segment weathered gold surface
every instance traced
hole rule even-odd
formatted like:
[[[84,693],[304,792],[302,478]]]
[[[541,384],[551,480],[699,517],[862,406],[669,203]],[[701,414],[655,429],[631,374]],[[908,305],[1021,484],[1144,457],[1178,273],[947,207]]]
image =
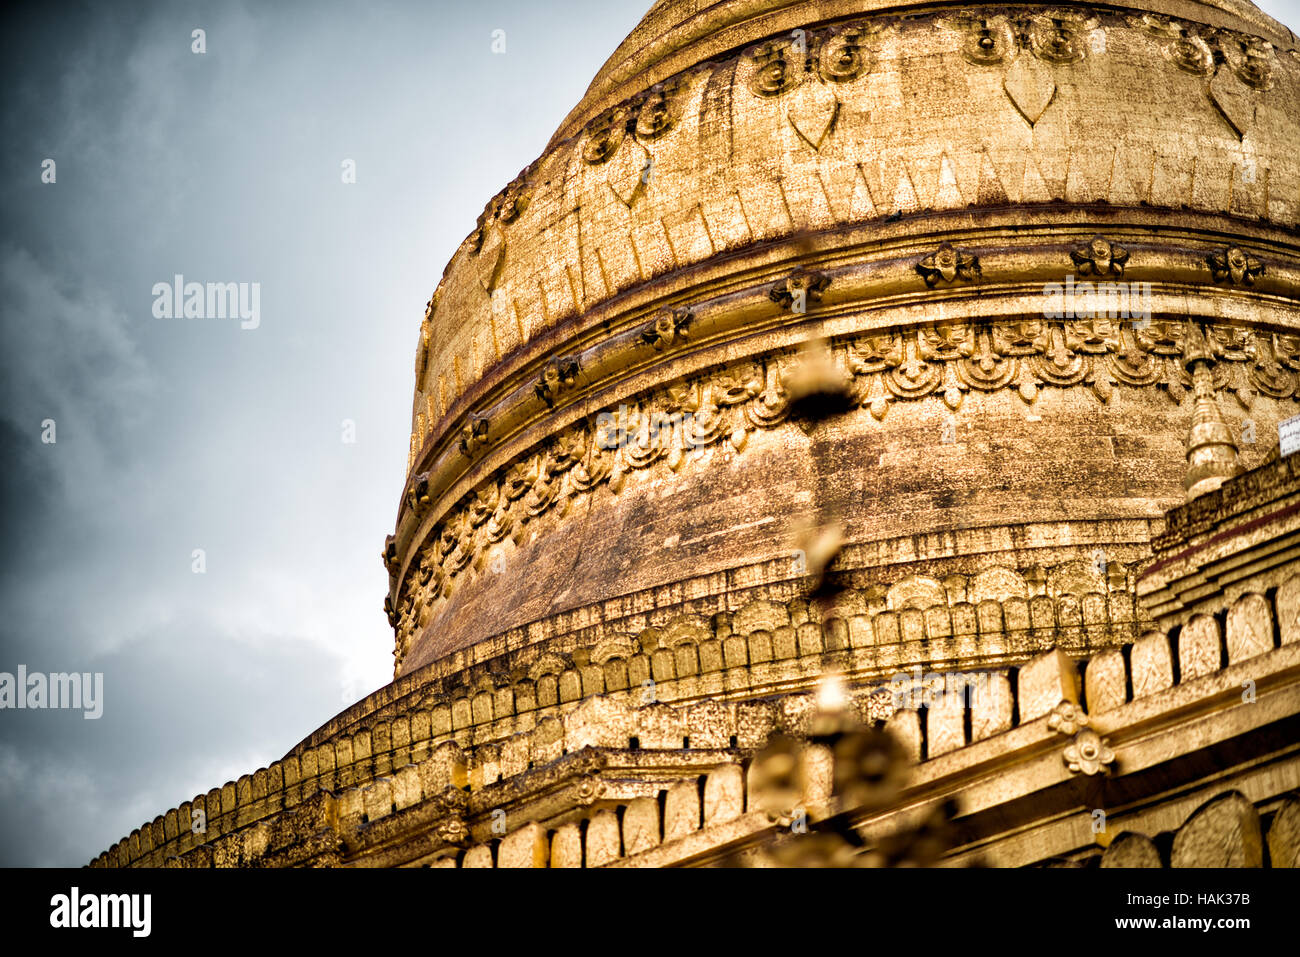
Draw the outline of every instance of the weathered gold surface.
[[[773,2],[724,5],[658,4],[614,56],[540,158],[495,197],[439,282],[420,334],[409,486],[388,556],[398,675],[491,636],[570,613],[598,628],[614,595],[671,618],[688,598],[712,599],[709,612],[728,609],[734,582],[684,586],[766,564],[746,585],[789,581],[803,529],[827,509],[844,515],[847,547],[832,570],[867,580],[887,561],[859,559],[859,545],[962,530],[1063,522],[1081,560],[1134,542],[1094,523],[1158,517],[1182,497],[1192,381],[1181,361],[1186,320],[1210,323],[1213,380],[1230,427],[1266,435],[1294,409],[1300,269],[1294,230],[1300,211],[1300,63],[1291,34],[1247,4],[1154,4],[1137,11],[1035,6],[890,8]],[[807,435],[786,416],[790,368],[801,344],[826,338],[859,407],[822,438]],[[1067,281],[1148,284],[1151,325],[1065,316],[1043,289]],[[994,540],[973,552],[893,552],[939,577],[1013,563]],[[636,438],[612,450],[602,414]],[[1259,464],[1260,446],[1241,445],[1242,467]]]

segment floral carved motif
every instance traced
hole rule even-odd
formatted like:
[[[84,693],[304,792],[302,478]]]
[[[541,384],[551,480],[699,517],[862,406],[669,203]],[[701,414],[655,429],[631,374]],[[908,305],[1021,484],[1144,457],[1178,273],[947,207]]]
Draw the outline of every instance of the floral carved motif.
[[[864,43],[871,31],[864,23],[851,23],[836,29],[821,42],[818,57],[819,73],[824,80],[835,83],[847,82],[859,78],[871,69],[870,55]]]
[[[582,157],[585,162],[591,165],[603,163],[615,153],[622,142],[627,130],[628,114],[626,107],[617,107],[604,112],[588,125],[582,149]]]
[[[579,779],[576,785],[576,796],[579,802],[584,805],[590,805],[604,793],[605,787],[604,782],[596,775],[588,774]]]
[[[1098,25],[1096,19],[1085,17],[1069,11],[1052,11],[1046,14],[1034,16],[1029,19],[1027,31],[1030,47],[1036,56],[1046,61],[1056,63],[1073,63],[1084,58],[1086,52],[1088,33]]]
[[[462,428],[459,439],[459,449],[467,456],[474,456],[479,451],[486,446],[488,439],[488,420],[481,416],[473,416],[466,426]]]
[[[1071,63],[1083,59],[1087,52],[1089,33],[1098,26],[1098,20],[1067,10],[1052,10],[1041,13],[1019,16],[996,15],[992,16],[964,15],[955,17],[945,23],[964,34],[961,51],[964,58],[979,65],[993,65],[1016,59],[1021,49],[1028,49],[1036,58],[1052,63]]]
[[[1201,35],[1196,25],[1188,24],[1152,13],[1146,13],[1139,16],[1131,17],[1129,21],[1132,26],[1162,41],[1160,47],[1161,55],[1180,69],[1198,76],[1209,76],[1214,72],[1215,62],[1212,48]]]
[[[1096,235],[1092,240],[1072,250],[1070,256],[1080,274],[1102,276],[1107,275],[1122,276],[1130,254],[1124,247]]]
[[[688,309],[683,307],[672,309],[664,308],[659,310],[652,322],[642,330],[639,337],[641,342],[652,347],[658,351],[687,338],[689,327],[693,319],[693,313]]]
[[[1272,68],[1273,45],[1265,40],[1253,37],[1221,31],[1218,46],[1232,72],[1246,85],[1254,90],[1265,91],[1273,86]]]
[[[534,390],[536,395],[549,406],[553,406],[558,396],[574,387],[580,370],[579,360],[573,356],[550,359],[544,366]]]
[[[438,824],[436,831],[439,837],[448,844],[463,845],[470,840],[470,832],[463,819],[459,816],[451,816],[446,818]]]
[[[1093,730],[1085,729],[1075,735],[1073,743],[1064,749],[1063,759],[1071,772],[1092,776],[1105,773],[1115,759],[1115,754],[1104,739]]]
[[[797,313],[805,312],[809,302],[820,302],[824,291],[829,287],[831,280],[822,273],[799,267],[784,280],[773,287],[769,293],[769,299]]]
[[[1048,724],[1051,729],[1066,736],[1072,736],[1089,725],[1089,719],[1083,709],[1073,702],[1062,701],[1051,712],[1048,719]]]
[[[1244,84],[1258,91],[1269,90],[1273,84],[1274,46],[1266,40],[1229,30],[1187,23],[1152,13],[1146,13],[1129,19],[1131,25],[1163,41],[1161,51],[1168,60],[1187,72],[1206,77],[1216,74],[1217,65],[1221,63]]]
[[[991,17],[971,17],[958,20],[955,25],[965,33],[962,43],[961,52],[968,61],[980,65],[993,65],[1003,61],[1016,53],[1018,40],[1007,17],[1000,15]]]
[[[638,97],[634,105],[636,114],[634,129],[639,138],[648,140],[657,138],[670,130],[675,121],[675,110],[679,95],[685,83],[679,78],[656,84]]]
[[[1208,76],[1214,69],[1214,53],[1205,41],[1193,33],[1183,30],[1173,42],[1166,46],[1167,56],[1180,69],[1195,75]]]
[[[1208,255],[1207,261],[1215,282],[1226,281],[1234,285],[1253,285],[1256,278],[1264,273],[1264,266],[1262,262],[1238,247],[1232,246]]]
[[[798,45],[782,40],[755,45],[747,53],[749,72],[748,87],[754,94],[765,97],[779,96],[803,82],[805,74],[803,62],[807,55],[806,42],[803,51],[799,50]]]
[[[943,242],[937,251],[926,256],[915,267],[928,286],[934,287],[941,281],[950,283],[958,279],[972,281],[982,273],[977,255],[957,249],[948,242]]]

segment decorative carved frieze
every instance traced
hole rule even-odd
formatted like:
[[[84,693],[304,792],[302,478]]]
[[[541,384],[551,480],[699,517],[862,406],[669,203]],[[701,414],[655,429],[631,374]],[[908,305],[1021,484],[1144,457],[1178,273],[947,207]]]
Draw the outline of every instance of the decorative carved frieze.
[[[1254,126],[1257,100],[1254,94],[1270,90],[1274,84],[1274,47],[1263,39],[1228,30],[1176,21],[1159,15],[1148,13],[1129,19],[1131,24],[1162,40],[1161,51],[1165,58],[1187,73],[1207,78],[1205,93],[1240,139]]]
[[[964,34],[960,53],[966,60],[978,66],[995,66],[1006,64],[1003,79],[1003,88],[1009,100],[1031,126],[1035,125],[1055,98],[1057,87],[1054,67],[1075,63],[1088,55],[1091,34],[1098,26],[1098,19],[1075,11],[1059,9],[1017,16],[997,15],[961,15],[940,22]],[[1021,51],[1029,51],[1033,55],[1020,55]]]
[[[1089,33],[1097,27],[1098,19],[1077,12],[1063,9],[1019,16],[966,14],[943,21],[949,27],[963,32],[962,54],[969,62],[979,65],[992,65],[1015,59],[1021,50],[1028,50],[1037,58],[1055,64],[1073,63],[1084,58],[1089,48]]]
[[[661,464],[675,470],[724,439],[733,451],[742,451],[752,430],[776,428],[787,420],[800,392],[792,379],[807,359],[798,352],[733,363],[702,377],[671,384],[573,425],[500,470],[495,478],[469,495],[439,526],[459,542],[439,562],[448,581],[492,544],[518,534],[523,526],[603,483],[616,493],[627,473]],[[833,343],[823,356],[842,378],[848,407],[867,408],[873,419],[883,420],[892,404],[937,396],[951,409],[960,409],[966,393],[1012,389],[1026,405],[1034,405],[1043,388],[1085,387],[1102,402],[1110,401],[1116,387],[1157,388],[1177,405],[1192,391],[1192,380],[1181,360],[1185,347],[1185,324],[1155,319],[1138,328],[1116,319],[1030,320],[992,323],[956,322],[866,334]],[[1223,324],[1210,324],[1206,335],[1214,390],[1234,396],[1240,408],[1248,409],[1257,393],[1293,401],[1300,397],[1300,337]],[[487,443],[487,421],[477,417],[462,435],[462,451],[475,456]],[[814,272],[795,275],[772,291],[775,299],[792,296],[791,286],[813,293],[822,285]],[[430,505],[428,473],[413,478],[407,504],[418,510]],[[1099,260],[1116,257],[1110,244]]]

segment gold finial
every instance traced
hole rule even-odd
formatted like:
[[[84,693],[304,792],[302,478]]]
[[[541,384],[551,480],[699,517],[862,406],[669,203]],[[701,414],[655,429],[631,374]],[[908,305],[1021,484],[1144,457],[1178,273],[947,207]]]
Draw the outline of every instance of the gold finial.
[[[1238,460],[1238,450],[1231,429],[1223,417],[1216,400],[1211,368],[1212,354],[1199,326],[1188,322],[1183,361],[1193,378],[1194,400],[1191,429],[1188,436],[1186,456],[1188,467],[1184,482],[1188,502],[1215,489],[1244,471]]]

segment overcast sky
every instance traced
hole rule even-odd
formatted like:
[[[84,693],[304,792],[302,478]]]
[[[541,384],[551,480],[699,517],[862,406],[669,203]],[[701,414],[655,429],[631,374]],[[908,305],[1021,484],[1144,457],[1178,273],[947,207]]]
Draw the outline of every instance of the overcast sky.
[[[0,243],[3,553],[0,671],[104,672],[104,717],[85,721],[79,712],[0,710],[0,863],[80,865],[159,812],[273,761],[346,705],[392,679],[392,636],[381,607],[388,578],[378,556],[393,525],[405,474],[416,341],[423,309],[446,263],[489,198],[537,156],[603,62],[644,13],[645,1],[476,3],[251,4],[211,3],[40,5],[2,29],[4,231]],[[197,282],[260,282],[260,325],[242,330],[239,321],[155,319],[152,286],[177,274]],[[192,53],[193,29],[206,30],[206,54]],[[492,53],[493,30],[505,30],[505,54]],[[356,184],[341,182],[346,159],[356,161]],[[45,419],[55,420],[55,444],[40,441]],[[46,158],[55,159],[55,183],[40,180]],[[206,573],[193,572],[193,550],[205,551]],[[355,444],[344,443],[344,419],[355,423]]]
[[[81,865],[155,815],[274,760],[350,702],[391,680],[392,635],[381,609],[387,578],[378,556],[395,517],[406,466],[415,345],[425,300],[486,201],[539,153],[600,66],[649,6],[649,0],[477,0],[473,2],[38,4],[25,14],[8,10],[0,39],[4,88],[0,270],[0,438],[4,443],[0,671],[104,673],[104,716],[92,722],[73,711],[0,711],[0,864]],[[153,287],[179,274],[188,281],[260,283],[260,325],[243,330],[237,320],[155,319]],[[1300,0],[1261,4],[1294,28]],[[205,30],[206,53],[192,53],[194,28]],[[493,30],[505,30],[505,54],[492,53]],[[343,161],[355,161],[356,183],[342,183]],[[53,419],[56,442],[42,442],[43,421]],[[41,182],[44,160],[54,159],[54,183]],[[203,549],[206,571],[194,573],[194,550]],[[355,443],[344,442],[344,419],[355,424]]]

